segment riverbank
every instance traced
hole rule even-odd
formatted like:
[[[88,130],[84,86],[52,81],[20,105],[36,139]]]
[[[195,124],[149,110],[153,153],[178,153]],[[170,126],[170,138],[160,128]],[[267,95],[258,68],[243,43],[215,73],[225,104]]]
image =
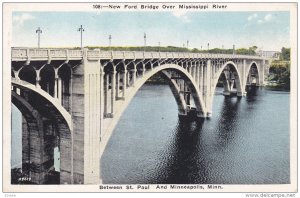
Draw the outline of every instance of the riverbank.
[[[285,86],[279,85],[268,85],[264,86],[265,89],[273,91],[283,91],[290,92],[290,88],[286,88]]]
[[[283,83],[281,84],[271,81],[267,81],[265,86],[264,87],[265,89],[273,91],[284,91],[289,92],[290,90],[290,86],[286,84]],[[146,84],[153,85],[168,85],[168,81],[159,76],[156,76],[156,77],[149,79],[146,83]],[[218,87],[222,87],[224,86],[222,81],[219,81],[216,86]]]
[[[289,93],[290,89],[290,85],[286,83],[279,83],[272,81],[266,81],[266,85],[264,86],[265,88],[266,89],[274,91],[288,91]]]

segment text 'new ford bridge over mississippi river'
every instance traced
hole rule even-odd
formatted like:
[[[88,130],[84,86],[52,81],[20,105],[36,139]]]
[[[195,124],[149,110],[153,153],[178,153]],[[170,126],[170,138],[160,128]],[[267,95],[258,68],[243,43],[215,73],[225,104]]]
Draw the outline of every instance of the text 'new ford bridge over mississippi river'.
[[[58,49],[12,48],[11,55],[11,68],[12,84],[11,99],[13,104],[19,109],[23,116],[22,127],[22,168],[25,173],[30,174],[32,181],[39,184],[44,183],[48,171],[53,168],[54,160],[53,148],[58,146],[60,154],[60,183],[77,184],[101,184],[100,165],[100,159],[112,132],[123,112],[141,86],[151,77],[159,72],[167,79],[178,106],[178,112],[180,116],[192,116],[203,118],[212,116],[212,102],[218,79],[222,79],[224,87],[224,95],[236,94],[238,97],[246,94],[246,87],[251,84],[259,86],[264,84],[264,75],[268,62],[260,56],[218,54],[159,52],[106,51],[82,49]]]

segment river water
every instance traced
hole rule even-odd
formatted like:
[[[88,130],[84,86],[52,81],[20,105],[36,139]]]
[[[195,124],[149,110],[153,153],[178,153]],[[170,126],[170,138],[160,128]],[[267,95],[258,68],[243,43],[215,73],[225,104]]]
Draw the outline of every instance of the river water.
[[[258,89],[255,95],[239,99],[235,97],[225,98],[218,89],[214,98],[213,107],[213,114],[211,118],[196,122],[183,121],[178,118],[177,105],[168,85],[152,85],[146,84],[139,91],[125,111],[114,131],[101,160],[101,174],[103,183],[110,184],[166,183],[171,184],[206,184],[210,183],[219,184],[283,184],[290,183],[289,130],[289,92],[273,91]],[[18,166],[21,161],[21,144],[20,123],[21,117],[13,106],[13,120],[20,120],[14,122],[12,136],[12,167]]]
[[[124,113],[114,131],[101,160],[101,171],[103,182],[109,184],[165,183],[172,184],[205,184],[209,183],[220,184],[285,184],[290,182],[289,135],[289,92],[271,91],[259,88],[254,96],[241,98],[240,100],[235,97],[225,98],[219,89],[214,97],[212,117],[203,121],[195,122],[180,121],[177,115],[177,106],[174,98],[168,86],[164,85],[144,85],[137,94]]]

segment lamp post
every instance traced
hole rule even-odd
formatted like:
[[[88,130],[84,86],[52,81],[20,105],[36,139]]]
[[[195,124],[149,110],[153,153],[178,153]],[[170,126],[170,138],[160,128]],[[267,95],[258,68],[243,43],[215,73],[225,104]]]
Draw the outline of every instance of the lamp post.
[[[158,52],[160,52],[160,42],[158,42]]]
[[[208,50],[209,52],[209,43],[207,44]]]
[[[112,37],[113,36],[109,35],[109,50],[111,50],[111,41]]]
[[[36,32],[38,35],[38,48],[40,48],[40,35],[42,32],[42,31],[39,26],[37,30],[36,31]]]
[[[189,40],[187,40],[187,46],[186,44],[188,50],[189,46]]]
[[[146,38],[146,33],[144,33],[144,52],[146,49],[146,40],[147,36]]]
[[[235,53],[235,45],[233,43],[233,56]]]
[[[82,47],[82,34],[84,30],[82,26],[82,24],[79,29],[78,27],[78,31],[80,31],[81,35],[81,49]]]

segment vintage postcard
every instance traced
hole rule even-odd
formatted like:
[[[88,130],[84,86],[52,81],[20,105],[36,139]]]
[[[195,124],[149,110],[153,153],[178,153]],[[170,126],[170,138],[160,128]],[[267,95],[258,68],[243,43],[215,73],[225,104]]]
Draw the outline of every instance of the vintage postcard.
[[[210,3],[202,2],[186,3],[143,3],[133,2],[75,3],[3,3],[3,192],[9,193],[20,192],[215,192],[274,193],[286,197],[294,197],[297,190],[297,16],[297,3]],[[260,196],[265,194],[249,194]]]

